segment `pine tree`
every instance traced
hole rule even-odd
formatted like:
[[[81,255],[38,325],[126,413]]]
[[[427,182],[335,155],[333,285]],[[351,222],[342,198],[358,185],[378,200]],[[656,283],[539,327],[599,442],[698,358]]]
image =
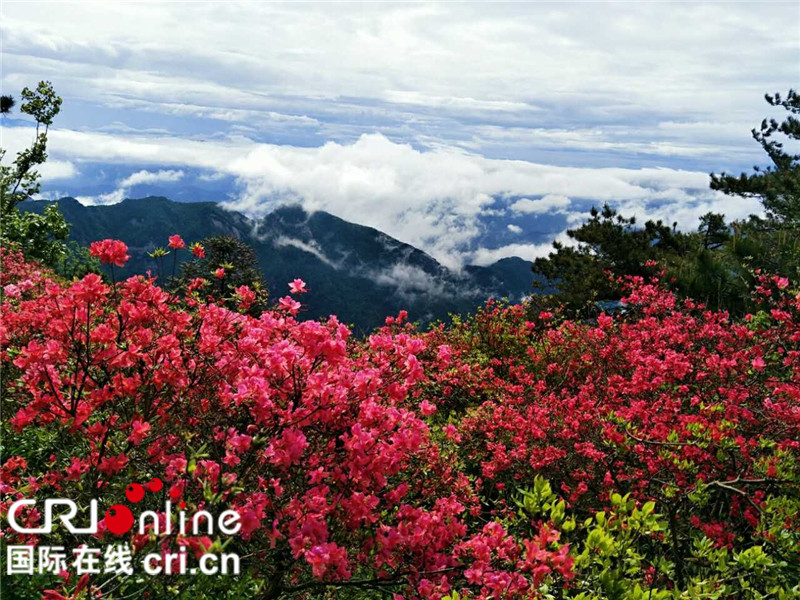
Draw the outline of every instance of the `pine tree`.
[[[711,188],[735,196],[760,198],[769,219],[779,224],[800,225],[800,154],[792,154],[783,147],[786,141],[795,142],[800,141],[800,122],[796,115],[800,115],[800,96],[794,90],[790,90],[784,99],[778,94],[765,96],[766,101],[773,107],[781,107],[790,113],[781,123],[774,119],[763,119],[759,130],[752,129],[752,136],[762,147],[772,163],[766,168],[755,166],[752,174],[742,173],[739,177],[723,173],[719,175],[711,173]],[[783,142],[775,138],[781,134],[786,138]]]

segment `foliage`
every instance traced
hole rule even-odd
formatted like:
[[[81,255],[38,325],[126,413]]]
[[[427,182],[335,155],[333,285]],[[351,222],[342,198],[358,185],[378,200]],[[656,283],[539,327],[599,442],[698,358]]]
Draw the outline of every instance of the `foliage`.
[[[595,317],[609,301],[617,301],[624,293],[614,275],[650,276],[660,274],[667,285],[682,297],[694,299],[713,309],[724,309],[739,317],[755,308],[749,295],[760,272],[769,272],[796,280],[800,274],[800,228],[754,217],[726,225],[722,214],[709,213],[701,217],[697,232],[686,233],[671,231],[666,238],[655,234],[658,230],[669,231],[658,222],[647,221],[644,228],[635,228],[635,220],[624,218],[605,205],[602,212],[593,211],[591,219],[568,234],[579,243],[573,247],[556,244],[554,253],[534,261],[534,271],[555,282],[557,294],[535,298],[531,305],[538,310],[560,310],[571,316]]]
[[[177,288],[187,288],[193,280],[201,279],[214,280],[205,291],[212,297],[226,298],[236,296],[236,290],[242,286],[248,286],[259,297],[251,303],[250,314],[257,316],[264,310],[267,297],[266,285],[254,251],[248,244],[232,236],[212,236],[201,241],[195,248],[201,248],[194,255],[196,259],[181,264],[180,275],[175,284]]]
[[[766,220],[753,216],[746,220],[726,224],[724,215],[712,213],[701,216],[696,233],[679,233],[658,221],[649,221],[639,228],[633,218],[626,218],[605,205],[601,211],[593,209],[589,220],[576,229],[567,232],[574,245],[555,244],[552,254],[534,261],[533,270],[555,284],[559,293],[557,298],[539,298],[538,308],[550,310],[563,304],[568,315],[595,316],[600,308],[598,302],[619,300],[622,292],[609,275],[649,276],[654,273],[652,266],[657,265],[673,289],[683,297],[695,299],[714,309],[724,309],[736,315],[742,315],[751,310],[750,292],[758,272],[768,272],[797,280],[800,269],[800,154],[790,154],[774,136],[782,133],[791,143],[800,139],[800,96],[791,89],[786,97],[766,95],[769,105],[785,108],[790,113],[783,122],[764,119],[759,130],[752,130],[753,137],[760,143],[772,162],[765,170],[754,166],[754,174],[736,176],[711,174],[711,188],[732,195],[760,198],[767,215]]]
[[[668,600],[678,598],[790,598],[800,590],[796,583],[797,571],[782,559],[782,550],[763,543],[736,551],[727,546],[716,543],[702,531],[697,531],[685,549],[686,572],[680,589],[671,585],[676,566],[670,559],[672,553],[671,526],[669,520],[656,512],[657,506],[653,501],[637,502],[628,494],[611,493],[607,507],[584,519],[577,519],[567,507],[565,500],[557,495],[546,480],[537,475],[532,489],[522,489],[515,502],[519,509],[514,521],[519,525],[535,520],[547,520],[560,539],[574,545],[574,571],[580,574],[572,582],[569,591],[540,587],[541,597],[561,597],[579,600],[623,599],[628,600]]]
[[[55,270],[58,275],[68,280],[79,279],[90,273],[101,274],[101,263],[97,258],[93,257],[87,248],[81,246],[74,241],[70,241],[66,244],[64,256],[58,264]]]
[[[7,114],[11,112],[16,103],[15,99],[9,95],[2,95],[0,98],[0,114]]]
[[[559,242],[553,242],[554,251],[549,257],[536,259],[533,264],[533,271],[555,285],[558,293],[555,303],[564,305],[576,313],[593,312],[597,300],[618,300],[622,292],[608,276],[609,272],[618,272],[644,275],[646,271],[645,263],[656,258],[661,247],[673,249],[678,245],[678,235],[660,222],[648,221],[643,228],[637,228],[635,218],[625,218],[606,204],[599,210],[592,208],[590,219],[579,228],[567,230],[567,236],[575,241],[575,245],[565,245]]]
[[[33,259],[40,260],[47,265],[54,266],[65,258],[66,250],[65,242],[69,233],[69,226],[65,221],[59,209],[57,204],[50,204],[41,215],[20,210],[16,207],[3,204],[2,209],[2,232],[0,236],[4,244],[18,244],[23,250],[25,254]]]
[[[781,123],[773,118],[763,120],[758,130],[752,129],[752,136],[761,146],[772,163],[764,169],[754,165],[754,173],[748,175],[743,173],[738,177],[724,173],[717,175],[712,173],[711,188],[732,195],[747,197],[758,197],[762,202],[769,218],[778,222],[800,225],[800,154],[792,154],[786,151],[783,142],[775,139],[776,134],[781,134],[791,143],[800,141],[800,122],[796,115],[800,114],[800,97],[795,90],[790,90],[784,99],[778,94],[765,96],[766,101],[773,107],[781,107],[790,113]]]
[[[0,165],[0,240],[5,244],[18,243],[28,257],[42,261],[48,265],[55,266],[65,255],[65,241],[69,232],[69,227],[58,209],[57,205],[49,205],[42,214],[20,211],[18,205],[40,191],[40,173],[35,169],[46,161],[47,136],[49,127],[60,110],[62,99],[56,95],[50,82],[41,81],[34,91],[24,87],[21,95],[23,100],[20,111],[33,117],[36,124],[35,136],[31,146],[19,152],[12,165]],[[14,103],[12,99],[8,100],[4,97],[3,112],[9,112]],[[0,162],[5,156],[5,150],[0,149]]]
[[[800,279],[800,227],[786,224],[778,226],[774,222],[752,217],[746,221],[733,223],[730,241],[725,247],[725,252],[729,253],[734,264],[748,265],[751,270],[778,274],[794,281]]]

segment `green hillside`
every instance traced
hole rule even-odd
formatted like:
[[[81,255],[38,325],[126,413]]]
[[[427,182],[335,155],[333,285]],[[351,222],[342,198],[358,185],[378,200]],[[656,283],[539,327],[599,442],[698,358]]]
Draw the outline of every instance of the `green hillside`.
[[[122,239],[129,247],[131,259],[122,271],[124,276],[150,271],[157,274],[158,264],[146,254],[159,245],[165,245],[168,236],[177,233],[189,242],[220,234],[230,235],[252,245],[273,298],[285,295],[287,282],[299,277],[307,281],[311,292],[304,297],[307,318],[317,318],[334,314],[363,332],[383,322],[384,318],[406,308],[412,319],[426,322],[446,318],[448,314],[469,312],[487,298],[505,296],[518,298],[530,292],[533,279],[529,263],[517,258],[504,259],[487,267],[470,266],[458,273],[449,270],[424,252],[372,228],[354,224],[324,212],[307,213],[298,206],[281,207],[257,222],[213,203],[176,203],[162,196],[127,200],[111,206],[84,206],[71,197],[58,200],[59,207],[71,225],[71,238],[84,246],[103,238]],[[26,202],[27,209],[41,212],[48,202]]]

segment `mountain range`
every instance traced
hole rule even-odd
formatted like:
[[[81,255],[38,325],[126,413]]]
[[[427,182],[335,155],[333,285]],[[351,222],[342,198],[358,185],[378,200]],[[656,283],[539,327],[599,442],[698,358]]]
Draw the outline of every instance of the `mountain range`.
[[[470,312],[490,297],[507,297],[515,301],[530,293],[534,278],[528,262],[519,258],[506,258],[488,266],[467,266],[459,271],[448,269],[426,253],[372,228],[354,224],[322,211],[308,213],[300,206],[283,206],[256,221],[212,202],[177,203],[163,197],[151,196],[104,206],[85,206],[68,196],[57,201],[60,209],[71,226],[70,238],[83,245],[105,238],[120,239],[128,245],[131,258],[123,270],[122,276],[157,271],[157,264],[146,254],[158,246],[166,246],[168,236],[177,233],[190,243],[215,235],[231,235],[245,242],[253,248],[272,297],[276,299],[288,292],[287,283],[297,277],[305,279],[311,292],[304,296],[304,318],[318,318],[334,314],[363,333],[382,323],[386,317],[406,308],[411,319],[426,323],[447,318],[449,314]],[[47,205],[47,201],[28,201],[26,209],[39,212]],[[189,259],[189,251],[183,251],[183,258]]]

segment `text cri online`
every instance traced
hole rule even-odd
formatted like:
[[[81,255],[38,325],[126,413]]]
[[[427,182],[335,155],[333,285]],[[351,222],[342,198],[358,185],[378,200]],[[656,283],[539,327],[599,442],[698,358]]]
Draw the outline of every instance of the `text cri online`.
[[[162,574],[169,575],[175,574],[182,575],[193,575],[197,574],[210,575],[238,575],[240,571],[240,557],[235,554],[223,553],[219,555],[208,553],[203,555],[199,558],[197,567],[189,567],[187,561],[187,554],[183,552],[162,554],[152,553],[145,556],[142,562],[145,573],[152,575],[158,575]]]

